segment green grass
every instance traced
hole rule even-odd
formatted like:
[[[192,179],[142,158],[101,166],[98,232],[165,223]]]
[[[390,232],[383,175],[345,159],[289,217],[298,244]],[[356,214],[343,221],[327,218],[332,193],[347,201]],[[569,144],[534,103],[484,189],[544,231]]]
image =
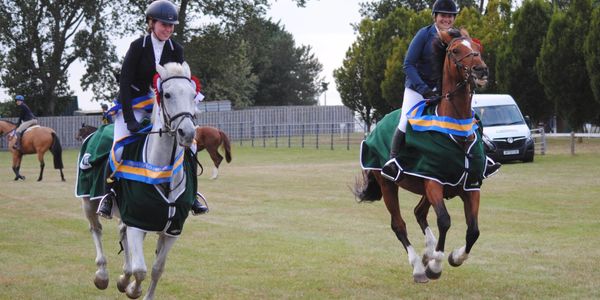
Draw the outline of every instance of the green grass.
[[[558,154],[538,155],[534,163],[504,164],[500,174],[484,182],[479,220],[481,235],[466,263],[457,269],[445,263],[442,278],[423,285],[413,283],[406,253],[389,228],[389,216],[382,202],[357,204],[348,189],[359,172],[357,145],[349,151],[343,150],[233,147],[233,163],[222,165],[219,180],[208,180],[211,165],[205,153],[199,156],[205,167],[205,174],[199,177],[200,190],[208,197],[211,211],[208,215],[188,218],[182,235],[171,252],[157,291],[157,299],[533,299],[587,299],[600,297],[600,200],[600,148],[597,143],[578,155]],[[76,151],[65,151],[67,183],[62,183],[56,171],[48,166],[43,182],[36,182],[38,168],[35,156],[25,156],[22,172],[28,180],[14,183],[8,152],[0,152],[0,283],[0,299],[127,299],[115,288],[123,258],[118,253],[116,221],[104,222],[104,245],[108,256],[111,281],[107,290],[97,290],[91,282],[95,271],[93,244],[79,202],[73,195]],[[446,202],[453,221],[447,241],[447,250],[462,246],[466,228],[460,200],[454,199]],[[419,252],[425,242],[411,212],[419,197],[401,191],[401,205],[411,240]],[[146,245],[146,261],[150,268],[156,235],[148,235]],[[561,148],[570,146],[560,141],[552,145]],[[436,224],[432,211],[429,222]],[[48,153],[47,165],[53,164]]]

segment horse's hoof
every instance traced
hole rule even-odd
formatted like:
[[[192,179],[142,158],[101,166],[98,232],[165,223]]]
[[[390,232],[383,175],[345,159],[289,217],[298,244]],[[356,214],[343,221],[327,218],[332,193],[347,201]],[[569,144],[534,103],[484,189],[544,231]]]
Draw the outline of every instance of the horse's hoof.
[[[462,262],[458,262],[453,259],[453,254],[451,253],[448,257],[448,261],[450,265],[454,267],[458,267],[462,265]]]
[[[107,288],[109,283],[109,281],[108,277],[105,272],[103,276],[102,274],[101,276],[100,271],[97,271],[94,279],[94,283],[97,288],[101,290],[103,290]]]
[[[426,277],[432,280],[436,280],[440,278],[442,273],[441,271],[437,273],[432,270],[431,270],[429,266],[427,266],[425,272]]]
[[[429,279],[426,275],[427,274],[413,274],[413,278],[415,283],[426,283],[430,280]]]
[[[136,299],[140,297],[142,294],[142,290],[141,285],[136,288],[136,282],[134,281],[129,284],[126,290],[126,294],[128,298],[132,299]]]
[[[122,293],[126,293],[126,289],[129,284],[129,278],[123,275],[120,275],[118,280],[117,282],[117,286],[118,290]]]

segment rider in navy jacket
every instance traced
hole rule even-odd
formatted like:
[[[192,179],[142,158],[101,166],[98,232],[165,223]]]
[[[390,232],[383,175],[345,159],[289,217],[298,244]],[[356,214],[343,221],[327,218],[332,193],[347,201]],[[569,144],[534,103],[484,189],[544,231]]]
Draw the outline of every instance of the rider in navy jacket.
[[[25,130],[30,127],[38,124],[37,120],[34,115],[30,109],[25,103],[24,96],[18,94],[15,98],[16,103],[19,109],[19,116],[15,132],[16,136],[16,140],[13,148],[17,150],[21,150],[21,144],[22,136]]]

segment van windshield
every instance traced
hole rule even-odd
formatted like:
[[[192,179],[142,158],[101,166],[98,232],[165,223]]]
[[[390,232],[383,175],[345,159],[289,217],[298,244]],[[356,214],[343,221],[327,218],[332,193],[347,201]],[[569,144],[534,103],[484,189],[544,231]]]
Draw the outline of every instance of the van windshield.
[[[502,126],[507,125],[526,124],[521,114],[516,105],[502,105],[500,106],[491,106],[475,107],[473,108],[480,117],[484,127],[487,126]]]

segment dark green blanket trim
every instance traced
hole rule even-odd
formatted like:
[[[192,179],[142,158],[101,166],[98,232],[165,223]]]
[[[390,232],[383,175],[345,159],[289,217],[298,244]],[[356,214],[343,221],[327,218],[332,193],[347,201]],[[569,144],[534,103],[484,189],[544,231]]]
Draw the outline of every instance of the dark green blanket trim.
[[[479,188],[482,182],[486,159],[483,147],[479,133],[477,133],[477,142],[471,148],[468,154],[463,149],[447,135],[435,131],[415,132],[409,124],[407,128],[405,146],[401,148],[398,159],[400,164],[406,173],[417,176],[436,180],[443,184],[456,185],[461,183],[463,176],[467,176],[463,186],[466,190]],[[384,117],[363,143],[361,149],[361,164],[364,169],[380,169],[388,161],[391,139],[399,120],[401,110],[396,110]],[[429,107],[426,112],[434,114],[434,107]],[[464,161],[468,160],[468,168]]]

